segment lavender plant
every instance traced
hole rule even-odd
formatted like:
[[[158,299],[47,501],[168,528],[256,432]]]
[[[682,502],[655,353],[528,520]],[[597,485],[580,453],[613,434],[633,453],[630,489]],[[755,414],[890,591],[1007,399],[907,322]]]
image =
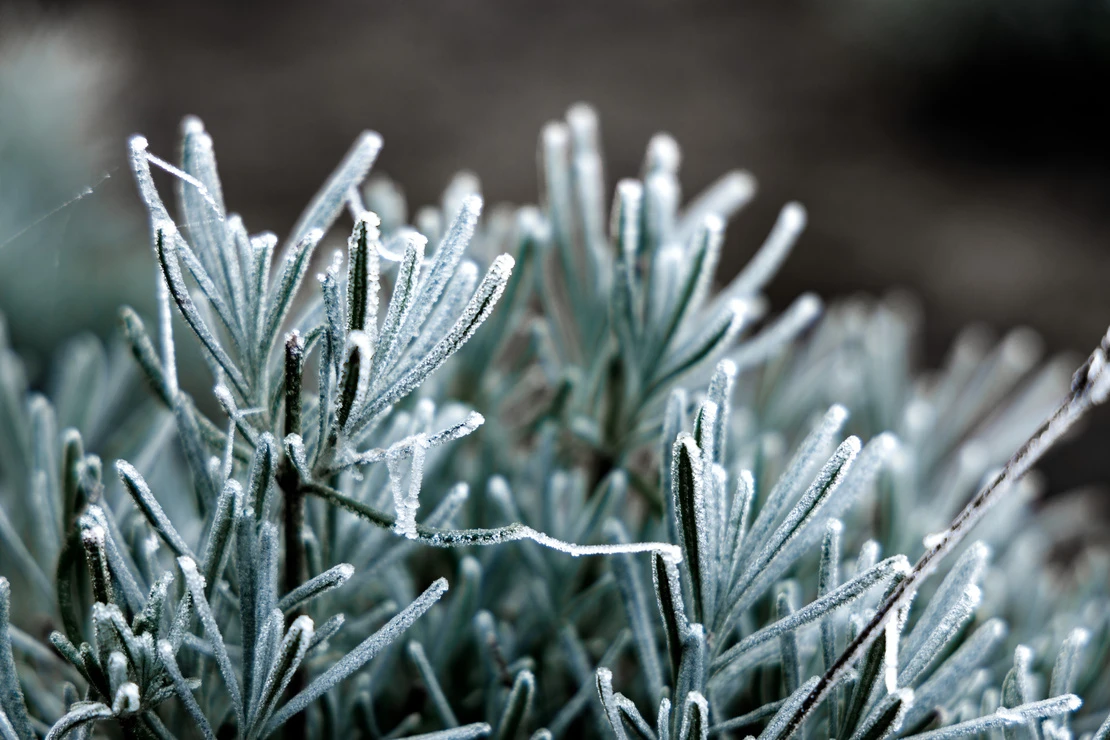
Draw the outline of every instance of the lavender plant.
[[[1075,530],[1076,508],[1032,510],[1035,487],[1023,475],[1045,447],[1110,390],[1102,345],[1069,386],[1057,362],[1039,369],[1034,339],[1017,332],[992,352],[977,334],[960,339],[945,370],[923,379],[909,366],[914,323],[898,301],[836,306],[823,318],[817,297],[805,295],[770,322],[762,291],[804,227],[805,210],[791,203],[746,269],[720,291],[713,287],[726,222],[755,192],[751,176],[732,172],[683,207],[677,144],[663,134],[651,140],[640,179],[619,181],[609,219],[597,124],[592,110],[579,105],[541,134],[542,205],[499,209],[484,219],[478,179],[466,173],[450,183],[440,205],[410,212],[398,185],[367,177],[382,141],[363,133],[283,242],[226,211],[210,138],[197,119],[186,119],[177,165],[151,154],[141,136],[130,142],[131,165],[150,218],[159,311],[152,324],[124,307],[120,348],[82,339],[66,347],[47,395],[30,391],[23,365],[6,344],[0,360],[0,568],[0,735],[7,737],[410,737],[827,738],[1110,737],[1110,615],[1106,556],[1084,547],[1073,579],[1060,577],[1051,554]],[[211,369],[211,397],[194,399],[179,376],[175,350],[183,325]],[[330,258],[315,259],[346,210],[354,226]],[[165,172],[176,188],[176,217],[164,203],[154,173]]]

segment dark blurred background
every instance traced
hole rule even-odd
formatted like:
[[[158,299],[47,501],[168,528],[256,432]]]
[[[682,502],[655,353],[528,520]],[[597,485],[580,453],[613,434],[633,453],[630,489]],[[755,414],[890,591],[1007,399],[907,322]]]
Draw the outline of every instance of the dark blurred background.
[[[1110,3],[1087,0],[690,0],[523,2],[519,0],[370,2],[364,1],[139,3],[74,1],[0,5],[0,308],[9,313],[15,342],[43,355],[58,338],[82,329],[107,332],[119,301],[149,302],[151,266],[126,256],[146,252],[142,218],[123,157],[125,136],[141,130],[155,152],[173,156],[181,116],[199,114],[215,139],[227,201],[253,230],[285,231],[361,128],[381,131],[386,146],[376,168],[401,181],[412,204],[433,202],[452,173],[466,167],[480,175],[488,201],[530,202],[537,197],[535,150],[539,127],[579,100],[593,103],[600,112],[610,180],[636,173],[648,137],[665,129],[683,145],[683,187],[692,195],[728,168],[747,168],[760,179],[760,196],[731,228],[723,272],[734,273],[758,245],[784,202],[797,199],[809,208],[811,226],[771,289],[778,307],[804,289],[828,298],[904,287],[921,298],[925,317],[924,361],[935,366],[960,326],[981,321],[1000,330],[1023,323],[1039,331],[1050,351],[1088,352],[1110,321],[1110,247],[1110,103]],[[1110,415],[1102,414],[1078,445],[1065,446],[1048,466],[1053,489],[1110,480]],[[94,192],[37,222],[92,184]]]

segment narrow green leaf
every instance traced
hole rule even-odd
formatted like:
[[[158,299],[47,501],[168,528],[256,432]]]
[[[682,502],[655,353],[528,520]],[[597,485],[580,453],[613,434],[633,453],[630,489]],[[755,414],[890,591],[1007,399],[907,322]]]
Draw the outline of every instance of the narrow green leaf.
[[[290,236],[287,249],[297,244],[314,229],[322,233],[327,231],[343,209],[351,190],[362,182],[371,168],[382,146],[381,136],[374,131],[363,131],[343,159],[301,215]]]
[[[914,693],[911,689],[900,689],[888,695],[878,703],[869,716],[850,738],[850,740],[885,740],[899,731],[906,713],[913,703]]]
[[[657,553],[652,556],[653,579],[659,608],[663,623],[672,679],[677,681],[681,661],[683,637],[689,628],[681,594],[681,584],[677,565]]]
[[[68,713],[52,726],[46,736],[45,740],[60,740],[73,731],[100,720],[112,717],[113,713],[111,707],[99,702],[86,702],[82,701],[71,707]]]
[[[152,528],[170,549],[176,558],[186,556],[194,558],[191,549],[174,527],[147,485],[141,474],[132,466],[124,460],[117,460],[116,465],[117,473],[137,507]]]
[[[177,561],[182,572],[198,616],[204,628],[205,634],[213,648],[217,664],[235,711],[239,727],[245,727],[245,713],[238,680],[225,646],[224,640],[205,594],[205,585],[203,577],[198,571],[195,563],[190,557],[179,557]]]
[[[250,389],[242,373],[211,332],[204,321],[184,282],[174,249],[171,245],[179,236],[173,222],[165,222],[156,225],[155,246],[156,255],[169,291],[186,322],[196,335],[209,356],[226,373],[229,380],[243,399],[250,398]]]
[[[535,689],[535,678],[531,671],[523,670],[515,675],[512,687],[506,700],[497,727],[497,740],[513,740],[518,737],[530,713]]]
[[[37,736],[32,727],[28,714],[14,658],[9,630],[10,625],[11,588],[7,579],[0,576],[0,706],[14,730],[22,740],[34,740]]]
[[[679,534],[693,599],[693,621],[700,622],[704,619],[706,603],[714,575],[709,560],[708,530],[703,463],[703,457],[693,437],[686,434],[680,434],[673,447],[671,494],[674,498]]]
[[[157,647],[159,658],[170,677],[175,691],[190,716],[206,740],[215,740],[215,735],[205,714],[193,694],[176,661],[172,644],[165,640],[160,640]]]
[[[458,727],[459,723],[450,705],[421,644],[410,640],[407,651],[410,659],[420,675],[432,705],[441,722],[449,728]]]
[[[263,369],[277,340],[281,328],[292,306],[299,288],[309,268],[312,255],[323,235],[321,230],[312,230],[300,237],[293,247],[283,259],[281,273],[276,282],[267,293],[265,319],[260,328],[257,357],[259,370]]]
[[[350,579],[354,572],[354,567],[349,564],[340,564],[314,577],[298,586],[280,599],[277,608],[285,612],[301,608],[308,602],[329,591],[340,587]]]
[[[312,639],[314,631],[312,619],[303,615],[294,621],[283,639],[261,692],[255,711],[250,720],[252,725],[262,727],[269,717],[277,701],[288,686],[301,663]],[[262,736],[252,731],[251,735]]]

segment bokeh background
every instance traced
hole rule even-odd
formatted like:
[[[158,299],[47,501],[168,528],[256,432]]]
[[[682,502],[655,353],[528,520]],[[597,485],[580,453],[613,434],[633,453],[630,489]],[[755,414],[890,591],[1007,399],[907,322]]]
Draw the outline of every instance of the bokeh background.
[[[172,156],[182,115],[200,115],[215,139],[227,201],[253,230],[285,231],[361,128],[381,131],[386,145],[377,167],[401,182],[412,204],[433,202],[453,172],[465,167],[479,174],[488,201],[531,202],[537,198],[535,151],[539,127],[578,100],[592,102],[601,114],[609,180],[636,173],[649,135],[667,130],[684,146],[683,184],[692,195],[730,167],[749,169],[761,182],[758,200],[731,226],[723,273],[735,272],[758,246],[784,201],[799,200],[810,210],[810,227],[771,290],[778,307],[804,289],[829,298],[903,288],[919,298],[925,318],[921,360],[935,366],[960,327],[978,321],[999,330],[1026,324],[1041,334],[1050,352],[1088,352],[1110,321],[1110,101],[1110,4],[1085,0],[580,0],[546,3],[509,0],[371,2],[367,0],[154,3],[74,1],[0,4],[0,304],[15,345],[42,364],[58,341],[78,331],[111,332],[118,303],[150,306],[152,268],[140,209],[124,159],[125,138],[136,131],[147,135],[155,152]],[[1110,414],[1103,412],[1081,437],[1055,453],[1046,466],[1052,490],[1110,482]]]

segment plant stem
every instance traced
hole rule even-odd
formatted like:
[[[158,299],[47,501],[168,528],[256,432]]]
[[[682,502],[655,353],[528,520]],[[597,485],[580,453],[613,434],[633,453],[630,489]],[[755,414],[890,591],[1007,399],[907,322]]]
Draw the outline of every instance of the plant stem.
[[[301,478],[287,445],[275,480],[283,494],[284,508],[284,585],[287,592],[291,591],[306,579],[303,533],[305,517],[305,500],[301,485]],[[301,426],[301,391],[304,360],[304,344],[300,334],[294,331],[287,335],[285,345],[285,381],[284,385],[285,407],[283,426],[284,436],[299,435]],[[288,737],[305,737],[306,727],[306,714],[299,711],[288,723]],[[303,668],[296,671],[288,686],[289,695],[296,696],[305,686],[305,677]],[[288,616],[291,622],[303,614],[303,609],[297,609]]]

